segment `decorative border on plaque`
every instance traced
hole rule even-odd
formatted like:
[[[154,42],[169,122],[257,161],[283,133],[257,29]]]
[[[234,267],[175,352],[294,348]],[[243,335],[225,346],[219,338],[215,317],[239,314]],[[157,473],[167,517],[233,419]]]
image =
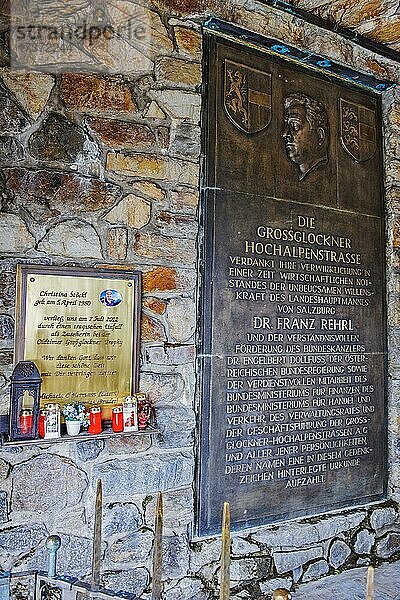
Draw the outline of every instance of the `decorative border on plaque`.
[[[111,412],[111,407],[138,390],[140,349],[139,344],[140,331],[141,281],[139,272],[110,269],[79,268],[20,264],[17,268],[16,330],[15,343],[15,361],[32,360],[38,366],[42,379],[41,404],[54,403],[83,402],[87,407],[101,405],[105,413]]]
[[[335,62],[325,57],[321,56],[309,51],[303,51],[289,44],[280,41],[274,38],[270,38],[247,30],[227,22],[214,18],[209,18],[204,25],[204,29],[208,32],[235,41],[239,41],[252,47],[257,48],[296,63],[301,64],[328,76],[341,79],[376,92],[381,93],[393,88],[396,84],[389,80],[377,79],[376,77],[365,74]]]

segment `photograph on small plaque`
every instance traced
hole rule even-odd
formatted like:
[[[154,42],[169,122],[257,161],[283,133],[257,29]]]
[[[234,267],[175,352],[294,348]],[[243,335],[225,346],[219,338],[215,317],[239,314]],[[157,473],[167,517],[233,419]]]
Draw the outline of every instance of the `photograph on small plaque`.
[[[15,352],[15,361],[33,361],[39,370],[42,381],[40,404],[57,403],[61,408],[66,404],[77,402],[82,403],[89,409],[97,406],[101,407],[103,418],[111,420],[112,407],[121,403],[124,398],[138,392],[141,282],[139,272],[113,269],[98,269],[20,264],[17,269],[17,298]]]

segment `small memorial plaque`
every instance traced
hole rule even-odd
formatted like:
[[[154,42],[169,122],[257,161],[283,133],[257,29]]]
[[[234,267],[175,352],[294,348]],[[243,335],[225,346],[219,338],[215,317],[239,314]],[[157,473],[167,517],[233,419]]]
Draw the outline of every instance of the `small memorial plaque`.
[[[33,360],[38,367],[42,377],[41,404],[54,403],[82,402],[88,406],[101,405],[104,411],[103,418],[111,418],[111,406],[137,390],[138,384],[139,353],[140,293],[140,273],[133,271],[42,266],[34,265],[19,265],[17,273],[17,320],[16,327],[15,360]]]
[[[206,183],[203,206],[205,229],[204,246],[202,374],[202,409],[198,507],[198,532],[201,536],[219,532],[224,501],[230,502],[232,529],[239,529],[381,500],[386,493],[386,359],[383,209],[381,187],[382,171],[379,100],[374,95],[316,75],[270,55],[210,37],[206,160]]]

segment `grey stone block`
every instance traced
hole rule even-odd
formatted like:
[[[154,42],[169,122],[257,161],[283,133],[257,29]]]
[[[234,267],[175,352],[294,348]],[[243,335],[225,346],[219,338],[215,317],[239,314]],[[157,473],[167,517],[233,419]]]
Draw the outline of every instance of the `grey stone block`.
[[[374,543],[375,539],[375,535],[371,533],[365,529],[360,531],[357,535],[356,541],[354,547],[355,552],[358,554],[369,554]]]
[[[4,481],[8,476],[9,474],[11,465],[9,463],[2,459],[0,459],[0,481]]]
[[[272,594],[276,589],[281,588],[285,589],[290,590],[292,583],[291,578],[274,578],[260,583],[260,589],[263,594]]]
[[[292,574],[293,582],[296,583],[299,581],[303,573],[303,567],[301,566],[299,566],[294,569],[293,568]]]
[[[24,131],[31,124],[25,112],[23,112],[17,103],[12,98],[6,87],[1,84],[0,87],[0,104],[1,108],[0,123],[0,130],[4,133],[15,133]]]
[[[306,582],[318,579],[329,572],[329,566],[326,560],[319,560],[308,567],[303,577],[302,582]]]
[[[150,493],[176,488],[190,484],[193,479],[193,458],[191,454],[179,453],[180,454],[157,455],[148,455],[122,460],[111,460],[95,466],[93,470],[94,479],[103,479],[103,497]]]
[[[14,336],[14,319],[8,315],[0,315],[0,340],[4,341],[7,340],[12,340]]]
[[[81,501],[83,493],[87,486],[87,478],[85,473],[79,469],[69,460],[56,455],[42,454],[14,467],[13,489],[11,499],[11,507],[13,511],[19,510],[30,511],[38,514],[52,512],[60,512],[66,508],[75,506]]]
[[[39,545],[38,544],[46,538],[48,534],[46,528],[42,525],[26,526],[22,525],[5,529],[0,532],[0,548],[4,553],[4,554],[0,554],[3,557],[6,552],[14,555],[22,553],[27,553]]]
[[[195,416],[193,411],[187,407],[159,406],[157,409],[157,425],[161,434],[158,444],[160,447],[171,448],[189,447],[193,444],[195,423]]]
[[[80,460],[85,462],[96,459],[100,454],[103,450],[105,445],[103,440],[89,440],[83,442],[77,443],[76,448],[77,454]]]
[[[265,530],[251,535],[251,538],[257,542],[263,543],[273,548],[302,548],[319,542],[324,540],[328,540],[342,533],[350,530],[358,526],[365,518],[367,512],[359,511],[353,514],[338,515],[333,517],[323,518],[316,523],[289,523],[272,530]]]
[[[103,528],[105,536],[110,536],[116,534],[127,534],[137,531],[142,525],[143,519],[140,511],[136,504],[130,503],[123,504],[119,503],[105,506],[103,512]]]
[[[221,551],[221,540],[209,540],[211,541],[200,542],[192,551],[190,555],[190,567],[192,572],[197,573],[206,565],[210,565],[212,563],[218,565],[220,561]]]
[[[0,135],[0,160],[5,161],[13,162],[17,162],[21,161],[24,157],[24,149],[21,143],[15,137],[8,135]]]
[[[193,492],[192,488],[183,488],[183,489],[168,491],[163,494],[164,517],[163,530],[165,535],[169,535],[181,531],[187,531],[187,527],[193,522]],[[154,523],[156,511],[157,496],[153,494],[152,498],[146,497],[145,522],[150,528],[154,528]]]
[[[391,557],[396,553],[400,552],[400,533],[390,533],[378,542],[377,546],[376,553],[378,557],[386,559]]]
[[[175,406],[181,402],[182,396],[184,393],[184,382],[182,376],[177,373],[160,373],[144,372],[141,376],[141,389],[148,394],[151,400],[157,405],[162,402],[163,405],[169,404]]]
[[[8,512],[7,493],[4,491],[0,491],[0,523],[5,523],[9,520],[8,516]]]
[[[173,342],[184,343],[191,339],[195,331],[196,325],[196,313],[194,300],[192,298],[184,297],[172,299],[169,301],[166,312],[166,316],[169,326],[170,335]]]
[[[323,550],[320,546],[305,550],[301,550],[290,552],[278,552],[274,553],[273,558],[277,571],[280,574],[286,573],[292,571],[310,561],[317,558],[322,558],[323,554]]]
[[[244,539],[239,537],[233,537],[232,542],[231,549],[232,547],[232,553],[236,555],[241,555],[252,554],[259,551],[259,547],[255,544],[251,543]]]
[[[237,582],[244,581],[265,579],[268,576],[271,564],[271,557],[255,557],[253,558],[231,559],[231,580]]]
[[[92,160],[96,158],[98,154],[98,149],[95,143],[89,139],[85,132],[82,128],[67,120],[61,113],[50,112],[39,128],[31,137],[29,141],[29,146],[30,154],[35,158],[39,160],[61,161],[71,163],[80,160]]]
[[[191,363],[193,363],[195,358],[195,349],[194,345],[183,345],[179,346],[151,346],[146,349],[146,361],[150,364],[161,365],[176,366]]]
[[[39,242],[37,248],[39,251],[58,256],[66,256],[80,259],[87,258],[102,259],[102,249],[100,239],[97,232],[93,226],[75,219],[71,219],[56,224],[53,228],[49,229],[46,234]]]
[[[390,507],[379,509],[374,510],[370,517],[370,521],[372,526],[376,531],[382,528],[395,522],[397,517],[397,514],[394,508]]]
[[[78,536],[70,536],[62,533],[58,533],[61,539],[61,546],[57,554],[57,576],[63,575],[77,577],[81,578],[91,573],[92,553],[92,539]],[[48,565],[48,551],[45,547],[41,547],[37,552],[27,563],[27,568],[38,570],[47,573]]]
[[[341,573],[325,577],[319,581],[307,583],[301,586],[292,595],[294,600],[365,600],[365,595],[367,570],[364,566],[363,568],[350,569]],[[400,596],[399,589],[400,580],[399,575],[399,562],[382,565],[375,569],[375,580],[376,600],[399,600]]]
[[[335,540],[332,544],[329,553],[329,563],[335,568],[337,568],[345,563],[347,559],[351,554],[351,550],[348,545],[344,542],[340,540]]]
[[[196,126],[183,120],[177,128],[175,132],[175,136],[171,146],[171,152],[180,154],[187,156],[197,157],[200,152],[200,131],[197,125]]]
[[[187,577],[182,579],[177,583],[165,591],[165,600],[207,600],[209,597],[209,595],[205,593],[201,581],[197,579]]]
[[[137,564],[141,564],[150,556],[154,536],[152,532],[145,530],[143,531],[137,531],[134,533],[114,542],[111,546],[107,554],[111,561],[115,563],[119,563],[132,562]]]
[[[134,569],[103,573],[102,580],[105,588],[113,590],[117,593],[126,592],[140,597],[148,586],[150,578],[147,569],[142,567]]]
[[[189,570],[189,547],[187,535],[170,535],[168,536],[164,536],[162,541],[163,555],[163,574],[170,579],[175,579],[186,576]]]

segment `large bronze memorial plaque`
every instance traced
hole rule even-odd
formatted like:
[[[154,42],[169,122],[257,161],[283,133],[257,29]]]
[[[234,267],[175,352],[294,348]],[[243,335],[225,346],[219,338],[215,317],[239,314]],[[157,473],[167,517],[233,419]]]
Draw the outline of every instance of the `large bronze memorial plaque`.
[[[239,529],[381,500],[386,494],[385,310],[384,243],[382,185],[381,118],[379,96],[302,68],[267,53],[208,36],[208,92],[205,139],[206,167],[203,197],[204,263],[202,294],[202,399],[200,461],[198,493],[198,534],[202,536],[219,532],[223,502],[230,502],[232,529]]]

